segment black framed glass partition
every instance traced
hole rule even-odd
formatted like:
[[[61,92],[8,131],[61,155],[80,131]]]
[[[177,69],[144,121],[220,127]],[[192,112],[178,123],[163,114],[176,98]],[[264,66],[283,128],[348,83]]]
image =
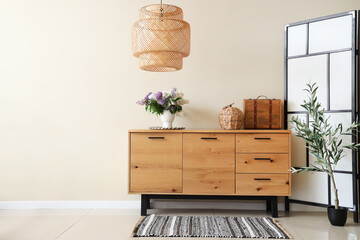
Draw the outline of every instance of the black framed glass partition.
[[[289,24],[285,26],[285,75],[284,118],[285,128],[289,129],[293,127],[287,122],[295,115],[307,122],[312,121],[306,113],[300,106],[307,97],[304,89],[307,83],[318,83],[318,99],[324,109],[327,116],[331,116],[330,120],[332,124],[341,123],[346,127],[358,118],[359,99],[357,95],[359,86],[357,78],[357,39],[358,17],[358,11],[350,11],[323,17]],[[329,177],[324,173],[310,173],[294,174],[292,184],[293,195],[286,199],[287,210],[290,202],[294,203],[324,207],[335,204]],[[338,184],[340,205],[354,212],[354,221],[358,222],[359,212],[358,187],[358,174],[359,170],[357,153],[350,150],[344,150],[345,156],[339,163],[335,171],[335,179]],[[303,140],[297,137],[292,133],[292,167],[310,166],[315,160],[314,156],[310,155]],[[343,144],[358,140],[356,136],[343,136]]]

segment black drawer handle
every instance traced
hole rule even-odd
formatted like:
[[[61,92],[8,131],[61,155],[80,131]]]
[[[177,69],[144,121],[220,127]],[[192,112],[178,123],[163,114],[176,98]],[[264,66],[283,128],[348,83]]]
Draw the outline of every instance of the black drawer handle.
[[[254,158],[254,160],[262,160],[267,161],[265,160],[272,162],[274,161],[270,158]]]
[[[165,137],[148,137],[148,139],[165,139]]]
[[[202,137],[201,139],[206,140],[217,140],[217,138],[206,137]]]
[[[271,138],[253,138],[256,140],[271,140]]]
[[[263,180],[270,181],[272,179],[268,178],[254,178],[254,180]]]

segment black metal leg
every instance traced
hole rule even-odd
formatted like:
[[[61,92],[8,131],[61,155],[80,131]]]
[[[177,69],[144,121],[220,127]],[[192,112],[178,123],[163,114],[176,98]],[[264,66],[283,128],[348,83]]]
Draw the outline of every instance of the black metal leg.
[[[271,200],[266,200],[266,211],[271,211]]]
[[[285,211],[289,212],[290,210],[290,203],[289,198],[287,195],[285,198]]]
[[[146,195],[141,195],[141,216],[146,216],[147,214],[147,209],[149,208],[150,202],[150,198]]]
[[[272,197],[271,204],[271,208],[272,216],[273,218],[277,218],[278,216],[278,210],[277,197],[275,196],[276,197]]]
[[[358,211],[356,207],[355,210],[353,213],[354,222],[357,223],[359,222],[358,215]]]

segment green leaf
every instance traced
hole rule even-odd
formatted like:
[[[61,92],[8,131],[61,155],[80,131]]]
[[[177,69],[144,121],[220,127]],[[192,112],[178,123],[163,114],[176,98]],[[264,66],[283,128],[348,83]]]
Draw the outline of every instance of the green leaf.
[[[304,101],[301,105],[308,115],[310,119],[309,126],[297,117],[292,117],[289,122],[293,124],[293,128],[296,136],[302,138],[306,143],[310,153],[316,158],[314,166],[298,168],[292,170],[293,173],[308,171],[321,171],[330,174],[332,173],[339,160],[343,159],[343,149],[347,148],[356,151],[360,148],[360,143],[355,142],[347,145],[343,145],[343,141],[340,136],[351,135],[355,136],[358,131],[359,133],[360,122],[357,120],[351,124],[349,128],[344,131],[342,124],[332,125],[330,123],[330,117],[325,117],[324,110],[318,100],[317,96],[318,86],[314,83],[308,83],[307,88],[303,90],[308,94],[308,99]]]

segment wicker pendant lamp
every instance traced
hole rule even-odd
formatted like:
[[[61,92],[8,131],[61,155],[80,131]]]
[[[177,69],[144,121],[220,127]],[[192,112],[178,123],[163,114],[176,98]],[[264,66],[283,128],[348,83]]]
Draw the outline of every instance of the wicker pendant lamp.
[[[163,72],[174,71],[182,69],[183,63],[183,57],[187,57],[190,52],[190,26],[187,22],[183,21],[183,14],[182,9],[176,6],[163,4],[162,3],[153,5],[146,6],[140,9],[140,16],[138,21],[132,26],[132,49],[133,55],[139,59],[139,65],[142,70],[157,72]]]

